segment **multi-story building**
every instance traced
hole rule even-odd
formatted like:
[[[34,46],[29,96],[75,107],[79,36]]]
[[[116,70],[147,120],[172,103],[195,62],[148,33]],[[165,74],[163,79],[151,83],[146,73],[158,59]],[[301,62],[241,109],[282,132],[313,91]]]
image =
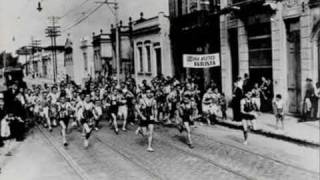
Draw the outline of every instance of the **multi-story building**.
[[[133,24],[133,29],[132,36],[134,44],[134,53],[135,75],[136,80],[139,84],[143,79],[150,81],[154,77],[160,74],[167,76],[173,76],[173,65],[171,49],[170,40],[170,22],[168,16],[161,12],[157,16],[147,19],[143,19],[142,13],[139,20],[135,21]]]
[[[199,76],[199,84],[202,85],[201,89],[204,89],[206,85],[208,85],[211,80],[214,80],[220,88],[221,76],[221,72],[220,67],[204,68],[205,69],[185,68],[183,66],[183,54],[205,54],[220,53],[220,41],[219,20],[219,16],[217,13],[219,9],[219,0],[169,0],[169,7],[171,26],[171,40],[174,63],[174,69],[176,77],[183,79],[187,77],[191,77]]]
[[[300,111],[301,105],[301,101],[304,96],[304,87],[306,79],[310,78],[315,81],[320,80],[319,69],[319,42],[320,18],[319,1],[315,0],[284,0],[280,1],[274,0],[227,0],[221,2],[221,8],[231,12],[220,16],[220,26],[222,89],[230,98],[232,93],[233,83],[238,76],[242,76],[247,72],[250,76],[251,80],[260,84],[262,76],[273,80],[273,88],[274,94],[281,94],[287,102],[289,112],[296,113]]]

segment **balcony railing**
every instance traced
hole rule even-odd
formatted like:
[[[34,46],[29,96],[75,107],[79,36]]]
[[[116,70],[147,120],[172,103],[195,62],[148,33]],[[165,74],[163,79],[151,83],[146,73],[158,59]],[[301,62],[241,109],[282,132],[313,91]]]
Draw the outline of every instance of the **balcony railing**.
[[[201,27],[205,25],[206,25],[207,22],[209,22],[209,18],[210,14],[208,11],[195,11],[195,12],[178,17],[173,19],[172,22],[173,28],[177,30],[180,29],[181,30],[188,28],[188,29],[192,29],[197,27]]]

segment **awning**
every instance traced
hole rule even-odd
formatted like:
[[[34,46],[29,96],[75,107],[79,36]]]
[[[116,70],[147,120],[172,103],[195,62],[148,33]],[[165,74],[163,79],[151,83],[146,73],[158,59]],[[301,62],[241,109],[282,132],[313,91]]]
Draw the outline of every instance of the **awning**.
[[[227,7],[223,9],[222,8],[222,12],[229,13],[231,12],[235,14],[235,16],[236,16],[242,19],[242,18],[246,18],[250,16],[253,16],[257,14],[271,14],[275,13],[276,10],[274,4],[275,6],[275,3],[267,1],[268,0],[243,0],[245,1],[240,1],[236,3],[234,3]]]
[[[309,6],[312,7],[320,6],[320,1],[318,0],[309,0]]]

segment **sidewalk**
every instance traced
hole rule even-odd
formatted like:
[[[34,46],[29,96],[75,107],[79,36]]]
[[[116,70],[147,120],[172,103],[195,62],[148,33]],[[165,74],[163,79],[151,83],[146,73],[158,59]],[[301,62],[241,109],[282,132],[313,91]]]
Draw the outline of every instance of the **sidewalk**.
[[[262,113],[257,119],[256,124],[256,130],[253,130],[252,132],[270,137],[275,138],[300,144],[320,147],[320,125],[319,121],[302,122],[298,122],[299,118],[298,117],[286,116],[284,120],[285,130],[283,131],[276,129],[275,122],[275,118],[273,114]],[[232,128],[241,129],[242,127],[241,122],[235,122],[231,120],[232,114],[232,109],[228,109],[227,114],[229,118],[226,120],[218,120],[218,125],[226,126]]]

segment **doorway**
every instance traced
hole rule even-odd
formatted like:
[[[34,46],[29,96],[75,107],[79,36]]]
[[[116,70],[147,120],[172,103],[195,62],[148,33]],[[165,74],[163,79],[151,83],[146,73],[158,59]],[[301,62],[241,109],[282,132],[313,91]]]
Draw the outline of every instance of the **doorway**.
[[[162,59],[161,52],[161,48],[157,48],[155,49],[156,59],[156,71],[157,75],[163,74],[162,73]]]
[[[300,35],[300,25],[299,20],[296,20],[292,21],[288,21],[287,24],[287,57],[288,61],[287,70],[287,78],[288,82],[287,83],[288,89],[289,111],[291,113],[298,113],[299,111],[299,105],[301,101],[301,68]]]
[[[235,82],[236,81],[238,76],[239,76],[239,62],[238,45],[238,32],[237,28],[234,28],[229,30],[229,41],[231,57],[231,61],[232,77],[232,86],[234,81]]]

